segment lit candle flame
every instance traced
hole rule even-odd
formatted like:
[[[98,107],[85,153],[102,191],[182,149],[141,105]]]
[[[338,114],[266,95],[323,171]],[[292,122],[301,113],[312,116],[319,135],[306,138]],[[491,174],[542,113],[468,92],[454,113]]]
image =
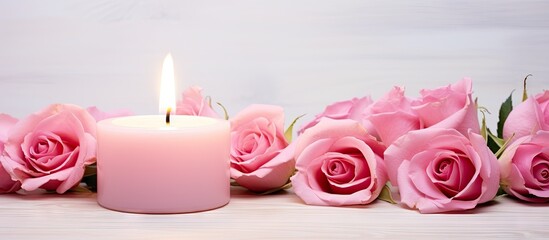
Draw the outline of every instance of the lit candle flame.
[[[173,59],[170,52],[168,53],[164,60],[163,64],[160,89],[159,105],[159,109],[160,113],[166,113],[166,123],[169,123],[169,115],[174,112],[176,107],[175,88],[174,66]]]

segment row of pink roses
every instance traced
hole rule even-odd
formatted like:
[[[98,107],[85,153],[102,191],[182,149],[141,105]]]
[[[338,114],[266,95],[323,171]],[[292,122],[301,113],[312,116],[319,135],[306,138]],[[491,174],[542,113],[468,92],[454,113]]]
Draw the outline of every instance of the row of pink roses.
[[[393,196],[405,207],[416,209],[423,213],[430,213],[472,209],[477,205],[491,200],[495,197],[500,186],[510,195],[531,202],[549,202],[549,91],[545,91],[519,104],[509,115],[503,130],[504,141],[511,142],[499,159],[487,146],[486,129],[479,126],[477,108],[472,96],[472,81],[466,78],[454,84],[430,90],[421,90],[419,99],[411,99],[405,96],[402,88],[395,87],[379,100],[373,102],[369,97],[357,98],[332,104],[299,130],[300,136],[288,146],[283,135],[283,110],[275,106],[253,105],[238,114],[233,121],[233,148],[231,154],[231,176],[244,187],[254,191],[266,191],[285,184],[293,169],[294,163],[296,172],[290,179],[295,192],[306,204],[323,205],[343,205],[366,204],[377,198],[388,181],[391,185]]]
[[[343,205],[366,204],[376,199],[389,181],[395,198],[404,206],[428,213],[470,209],[494,198],[501,184],[507,193],[527,201],[542,202],[549,200],[549,97],[549,91],[527,99],[512,111],[504,125],[503,136],[512,142],[498,160],[486,144],[484,129],[479,126],[477,107],[472,97],[472,83],[470,79],[464,79],[454,84],[431,90],[422,90],[418,99],[405,97],[403,88],[395,87],[376,102],[369,97],[355,98],[330,105],[312,121],[301,128],[297,140],[291,141],[292,124],[284,133],[284,113],[281,107],[269,105],[252,105],[231,118],[231,177],[240,185],[256,192],[272,191],[286,186],[290,177],[296,194],[307,204],[324,205]],[[21,188],[30,191],[40,188],[63,193],[80,182],[86,166],[95,163],[95,121],[115,115],[123,115],[128,113],[107,114],[90,107],[87,111],[71,105],[53,105],[20,121],[4,114],[0,115],[0,192],[13,192]],[[199,87],[191,87],[185,91],[177,107],[177,114],[198,115],[220,118],[211,106],[210,99],[203,97]]]
[[[418,99],[412,99],[405,96],[403,88],[395,87],[379,100],[373,101],[370,97],[356,98],[332,104],[299,130],[299,137],[291,143],[289,137],[284,134],[284,115],[282,107],[267,105],[251,105],[232,118],[231,177],[239,184],[253,191],[262,192],[284,187],[290,177],[295,192],[306,204],[323,205],[343,205],[366,204],[376,199],[388,181],[392,187],[393,196],[404,206],[428,213],[472,209],[478,204],[492,200],[497,194],[500,184],[507,193],[527,201],[538,202],[549,202],[549,90],[528,99],[515,108],[509,115],[502,131],[504,140],[512,143],[503,153],[499,160],[487,145],[487,131],[479,125],[477,107],[472,96],[472,81],[466,78],[454,84],[430,90],[422,90]],[[201,96],[199,88],[187,90],[186,96],[195,96],[193,101],[188,98],[180,104],[211,113],[213,109],[203,110],[209,106]],[[186,114],[201,114],[196,110]]]

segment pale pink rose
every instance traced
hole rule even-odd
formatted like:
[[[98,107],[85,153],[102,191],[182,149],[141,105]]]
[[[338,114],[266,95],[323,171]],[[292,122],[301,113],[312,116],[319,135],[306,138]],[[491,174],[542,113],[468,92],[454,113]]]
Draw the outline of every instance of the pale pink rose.
[[[4,152],[0,160],[6,171],[10,174],[12,179],[20,181],[24,190],[31,191],[40,188],[46,190],[54,190],[58,193],[63,193],[79,183],[84,173],[85,166],[94,163],[96,154],[95,120],[86,110],[74,105],[54,104],[17,122],[13,128],[6,142]]]
[[[231,124],[231,152],[230,168],[231,177],[240,185],[253,191],[261,192],[277,188],[282,186],[286,183],[293,172],[295,163],[290,149],[283,151],[289,145],[284,136],[284,113],[281,107],[270,105],[250,105],[230,120]]]
[[[4,149],[4,145],[7,140],[9,132],[17,122],[18,120],[6,114],[0,114],[0,159],[2,153]],[[12,180],[10,176],[5,170],[0,161],[0,194],[14,192],[20,189],[20,182]]]
[[[295,155],[297,172],[291,179],[294,191],[306,204],[317,205],[329,205],[333,206],[367,204],[375,200],[379,195],[387,180],[384,163],[382,157],[385,147],[373,137],[369,135],[365,129],[359,122],[347,119],[343,120],[334,120],[325,118],[299,136],[295,143]]]
[[[422,213],[433,213],[472,209],[478,204],[489,201],[494,198],[499,187],[500,172],[496,157],[487,146],[485,140],[479,135],[469,130],[467,137],[454,129],[429,128],[420,130],[412,131],[396,140],[385,152],[385,161],[390,181],[394,189],[400,191],[400,202],[410,208],[418,209]]]
[[[184,115],[203,116],[215,118],[220,118],[218,114],[213,110],[208,99],[203,97],[201,91],[202,93],[202,88],[197,86],[192,86],[185,90],[182,95],[182,99],[177,102],[176,114],[180,115]]]
[[[400,87],[395,87],[380,99],[373,103],[369,109],[370,115],[366,118],[370,122],[379,138],[387,147],[399,137],[412,130],[416,130],[420,128],[420,122],[419,118],[411,108],[411,100],[404,95],[404,89]]]
[[[549,131],[539,131],[533,135],[524,136],[517,139],[511,144],[506,149],[500,157],[499,162],[501,169],[501,184],[504,190],[509,194],[525,201],[534,202],[549,202]]]
[[[375,135],[374,130],[370,123],[365,121],[367,116],[370,114],[369,107],[373,102],[371,98],[368,95],[367,97],[357,98],[353,98],[349,100],[342,101],[336,102],[326,107],[324,111],[316,116],[312,121],[308,123],[303,125],[298,132],[298,134],[302,134],[305,130],[316,125],[322,118],[339,119],[351,119],[362,122],[369,131],[370,134]]]
[[[101,110],[94,106],[91,106],[86,109],[87,112],[90,113],[97,122],[106,119],[110,118],[128,116],[132,115],[132,112],[128,110],[123,109],[112,112],[105,112]]]
[[[544,92],[539,94],[534,97],[530,97],[526,100],[515,107],[508,116],[504,124],[503,133],[504,139],[509,139],[514,133],[514,140],[532,134],[540,130],[549,130],[549,90],[545,90]]]
[[[478,120],[477,109],[472,97],[472,81],[468,78],[463,78],[462,80],[454,84],[432,90],[424,89],[420,91],[421,97],[416,101],[412,103],[412,107],[420,118],[421,124],[421,128],[428,128],[432,127],[439,128],[450,128],[455,129],[467,136],[469,128],[476,133],[480,133],[480,128]]]

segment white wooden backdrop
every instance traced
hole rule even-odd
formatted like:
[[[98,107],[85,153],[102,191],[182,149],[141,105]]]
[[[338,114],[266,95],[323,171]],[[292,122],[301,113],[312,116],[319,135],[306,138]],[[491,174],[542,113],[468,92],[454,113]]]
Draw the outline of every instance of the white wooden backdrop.
[[[260,0],[238,1],[139,0],[113,1],[55,0],[51,1],[25,0],[14,1],[0,0],[0,111],[21,117],[55,102],[73,103],[83,106],[95,105],[106,110],[128,108],[139,114],[156,113],[161,62],[167,52],[171,51],[175,60],[179,90],[193,84],[203,86],[206,94],[225,104],[232,115],[250,103],[278,104],[286,108],[287,120],[306,112],[310,118],[331,102],[369,94],[377,99],[393,85],[405,85],[410,96],[417,96],[420,88],[432,88],[454,82],[465,76],[473,77],[475,94],[481,104],[494,112],[487,121],[495,126],[497,108],[514,88],[517,101],[523,77],[529,73],[533,74],[529,85],[532,93],[549,87],[549,2],[545,1],[396,1]]]

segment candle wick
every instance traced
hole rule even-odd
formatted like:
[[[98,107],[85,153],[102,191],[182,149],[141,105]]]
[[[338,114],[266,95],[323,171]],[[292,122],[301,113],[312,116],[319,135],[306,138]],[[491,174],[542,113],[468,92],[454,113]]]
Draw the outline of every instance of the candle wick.
[[[171,109],[170,107],[167,109],[166,116],[165,120],[167,125],[171,124],[170,123],[170,117]]]

